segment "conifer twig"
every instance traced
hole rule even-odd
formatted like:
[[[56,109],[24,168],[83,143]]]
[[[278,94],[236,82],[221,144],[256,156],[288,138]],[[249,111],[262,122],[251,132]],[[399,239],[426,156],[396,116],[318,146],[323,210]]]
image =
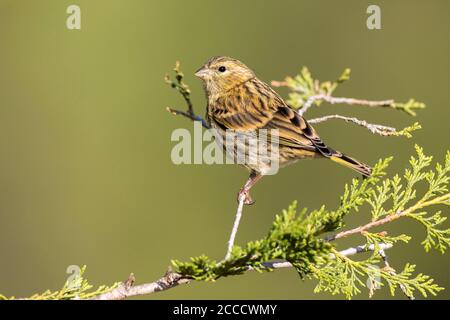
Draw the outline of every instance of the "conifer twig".
[[[127,280],[127,282],[120,285],[115,289],[92,298],[90,300],[122,300],[130,297],[146,295],[170,289],[183,284],[187,284],[193,280],[178,273],[176,273],[169,269],[163,277],[154,282],[133,286],[131,282]],[[376,249],[374,245],[366,246],[368,245],[361,245],[356,247],[352,247],[341,251],[338,253],[343,256],[350,256],[361,253],[373,251]],[[263,266],[269,269],[281,269],[294,267],[291,263],[284,261],[275,261],[263,263]],[[377,247],[384,250],[392,248],[392,244],[387,244],[381,243]],[[334,254],[330,254],[331,259],[335,258]],[[254,269],[248,267],[248,271],[253,271]],[[134,275],[133,277],[133,284],[134,282]]]
[[[427,201],[419,201],[414,205],[404,210],[399,211],[388,215],[381,219],[373,221],[364,225],[349,230],[343,231],[331,236],[325,238],[326,241],[333,241],[342,238],[357,234],[361,234],[368,230],[385,224],[391,222],[400,218],[416,212],[421,209],[432,205],[439,204],[445,204],[449,201],[450,197],[450,192],[443,195],[432,199]]]

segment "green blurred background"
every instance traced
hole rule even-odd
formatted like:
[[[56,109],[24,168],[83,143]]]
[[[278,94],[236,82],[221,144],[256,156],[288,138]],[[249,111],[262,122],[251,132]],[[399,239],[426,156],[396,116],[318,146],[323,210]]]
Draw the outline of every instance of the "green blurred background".
[[[50,0],[32,1],[0,0],[0,292],[6,295],[25,296],[48,289],[61,288],[67,276],[67,265],[88,265],[87,277],[94,284],[108,284],[125,279],[133,271],[140,283],[160,278],[173,258],[183,260],[202,253],[220,259],[224,254],[236,207],[235,194],[247,177],[247,172],[238,166],[173,165],[170,158],[172,130],[182,127],[192,129],[192,123],[183,118],[170,116],[165,110],[166,106],[184,107],[181,97],[163,82],[163,77],[179,59],[192,89],[196,111],[203,115],[205,102],[200,82],[192,74],[212,55],[229,55],[243,60],[265,81],[296,74],[304,64],[321,80],[334,79],[347,67],[352,68],[352,79],[339,88],[335,95],[373,99],[393,98],[402,102],[412,97],[429,105],[415,119],[398,111],[349,106],[324,106],[310,111],[308,117],[337,113],[356,116],[373,122],[400,127],[419,121],[424,127],[411,139],[377,137],[362,128],[337,121],[315,126],[329,145],[369,163],[391,155],[396,156],[389,172],[398,172],[405,167],[416,142],[440,160],[448,148],[450,105],[449,85],[450,49],[450,1],[375,1],[382,9],[382,30],[371,31],[366,28],[366,7],[374,1],[225,1],[72,1]],[[240,244],[265,236],[275,215],[297,198],[301,207],[336,206],[345,183],[356,175],[350,171],[326,161],[304,161],[285,169],[275,176],[267,177],[252,191],[257,204],[246,208],[237,239]],[[324,299],[333,296],[312,293],[316,281],[301,281],[292,269],[266,274],[251,274],[223,279],[215,283],[194,283],[148,297],[152,299],[187,298],[221,298]],[[417,263],[417,270],[433,276],[444,287],[450,288],[449,266],[450,256],[424,252],[420,245],[425,235],[423,229],[407,220],[396,222],[386,228],[392,234],[407,232],[415,236],[410,245],[400,245],[388,252],[392,265],[400,269],[407,262]],[[79,4],[82,11],[82,31],[68,31],[65,26],[67,5]],[[348,217],[349,226],[367,222],[368,215],[363,212]],[[357,237],[339,243],[339,248],[360,243],[363,239]],[[386,289],[376,293],[376,298],[390,297]],[[438,298],[450,298],[448,289]],[[287,90],[278,90],[286,97]]]

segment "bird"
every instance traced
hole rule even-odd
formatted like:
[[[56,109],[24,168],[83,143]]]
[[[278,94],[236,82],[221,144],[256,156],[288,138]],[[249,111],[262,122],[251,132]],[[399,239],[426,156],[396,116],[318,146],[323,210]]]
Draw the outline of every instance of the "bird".
[[[275,140],[274,136],[269,134],[271,140],[277,141],[277,160],[281,168],[302,159],[326,158],[352,169],[366,177],[370,177],[372,171],[371,167],[357,160],[327,146],[306,119],[284,101],[282,97],[266,83],[257,78],[256,74],[242,62],[236,59],[225,56],[217,56],[209,59],[195,74],[202,82],[207,101],[206,114],[205,118],[208,125],[214,132],[215,139],[223,148],[227,156],[234,157],[240,152],[247,156],[240,164],[247,168],[250,172],[249,178],[238,193],[238,200],[247,205],[255,203],[250,194],[251,188],[264,176],[269,174],[267,160],[262,155],[262,160],[257,159],[262,152],[257,148],[249,148],[250,139],[258,139],[258,132],[264,130],[276,130],[277,136]],[[236,139],[225,139],[226,135],[230,132],[239,137],[251,137],[242,143],[236,143]],[[265,147],[270,150],[272,144],[267,143]]]

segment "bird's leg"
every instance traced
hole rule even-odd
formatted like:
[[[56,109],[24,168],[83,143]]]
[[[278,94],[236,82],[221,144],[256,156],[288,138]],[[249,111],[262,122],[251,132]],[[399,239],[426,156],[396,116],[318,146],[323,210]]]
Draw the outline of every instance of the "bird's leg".
[[[244,204],[249,205],[253,204],[254,202],[251,196],[250,195],[250,190],[262,177],[262,175],[254,171],[253,170],[250,174],[250,175],[243,188],[241,188],[238,194],[237,200],[240,201],[241,197],[244,197]]]

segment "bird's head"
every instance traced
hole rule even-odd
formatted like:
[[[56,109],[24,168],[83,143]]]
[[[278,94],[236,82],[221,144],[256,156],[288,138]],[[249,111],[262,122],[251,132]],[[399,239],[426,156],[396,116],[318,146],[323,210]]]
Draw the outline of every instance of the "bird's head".
[[[208,95],[218,95],[227,91],[255,77],[255,74],[244,64],[240,61],[229,57],[219,56],[221,57],[214,57],[208,60],[195,74],[195,75],[203,80],[206,91]]]

